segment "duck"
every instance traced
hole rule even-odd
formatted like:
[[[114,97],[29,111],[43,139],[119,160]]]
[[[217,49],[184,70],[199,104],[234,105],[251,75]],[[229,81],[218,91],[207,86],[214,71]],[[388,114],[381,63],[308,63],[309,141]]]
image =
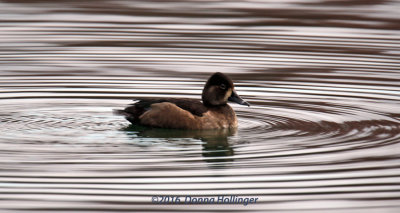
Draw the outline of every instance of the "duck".
[[[237,103],[243,105],[250,106],[250,104],[242,99],[235,90],[233,82],[229,77],[222,73],[216,72],[210,76],[205,85],[202,92],[201,100],[185,98],[140,98],[134,103],[122,110],[115,110],[116,114],[125,116],[128,121],[135,125],[140,125],[159,128],[179,129],[198,130],[237,128],[238,122],[235,112],[228,103],[228,101]]]

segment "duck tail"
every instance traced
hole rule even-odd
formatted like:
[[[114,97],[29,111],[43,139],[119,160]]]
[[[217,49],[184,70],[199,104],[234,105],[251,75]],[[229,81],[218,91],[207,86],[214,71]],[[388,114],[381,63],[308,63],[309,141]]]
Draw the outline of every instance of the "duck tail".
[[[119,115],[126,116],[129,114],[124,111],[125,110],[114,109],[113,108],[113,114],[115,115]]]

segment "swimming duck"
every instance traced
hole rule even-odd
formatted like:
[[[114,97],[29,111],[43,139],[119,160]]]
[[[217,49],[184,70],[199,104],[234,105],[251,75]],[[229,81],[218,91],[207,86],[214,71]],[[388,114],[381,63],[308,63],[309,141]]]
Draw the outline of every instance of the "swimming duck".
[[[249,103],[240,98],[234,89],[233,81],[224,74],[217,72],[210,77],[206,83],[202,92],[202,103],[200,100],[183,98],[141,98],[135,103],[122,110],[117,110],[116,113],[125,116],[127,120],[134,124],[138,124],[147,126],[163,128],[190,129],[213,129],[236,128],[238,124],[235,112],[226,102],[231,101],[243,105],[250,106]]]

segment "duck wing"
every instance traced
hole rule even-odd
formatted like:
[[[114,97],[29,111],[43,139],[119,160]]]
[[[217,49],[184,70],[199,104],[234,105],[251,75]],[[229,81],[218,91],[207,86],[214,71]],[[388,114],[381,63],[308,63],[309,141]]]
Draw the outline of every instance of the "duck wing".
[[[207,112],[208,108],[203,105],[203,103],[198,100],[194,99],[182,98],[141,98],[139,99],[135,99],[139,102],[134,103],[127,107],[123,110],[119,110],[113,111],[117,114],[124,115],[129,121],[133,123],[137,123],[140,121],[139,118],[143,113],[151,109],[151,105],[157,103],[169,102],[174,104],[182,109],[187,111],[194,115],[202,117],[203,113]]]

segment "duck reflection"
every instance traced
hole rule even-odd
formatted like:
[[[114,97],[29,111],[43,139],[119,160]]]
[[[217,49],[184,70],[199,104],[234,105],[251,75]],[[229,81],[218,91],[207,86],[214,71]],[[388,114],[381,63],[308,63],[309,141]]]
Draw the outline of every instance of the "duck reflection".
[[[150,138],[168,138],[166,139],[175,138],[191,138],[203,141],[202,142],[202,155],[205,161],[209,163],[217,163],[228,162],[233,161],[234,150],[230,145],[228,141],[228,137],[236,134],[237,128],[231,129],[203,130],[190,130],[170,129],[154,128],[137,125],[130,125],[122,130],[127,132],[128,135],[137,137]]]

